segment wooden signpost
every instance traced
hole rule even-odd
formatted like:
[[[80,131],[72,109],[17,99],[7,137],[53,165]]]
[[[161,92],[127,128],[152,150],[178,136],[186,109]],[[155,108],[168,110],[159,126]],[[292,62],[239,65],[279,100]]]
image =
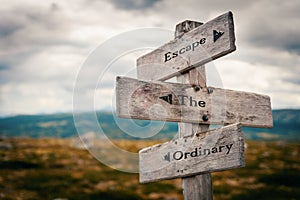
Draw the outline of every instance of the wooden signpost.
[[[244,126],[259,127],[272,127],[272,121],[270,99],[268,96],[245,92],[236,91],[210,87],[207,89],[198,89],[188,84],[170,83],[153,81],[151,82],[122,77],[117,77],[116,93],[117,105],[117,112],[120,117],[127,118],[131,118],[149,120],[163,120],[177,122],[183,122],[209,124],[227,124],[240,123]]]
[[[201,173],[205,173],[215,171],[225,170],[244,166],[244,143],[240,125],[236,124],[225,126],[227,127],[208,131],[203,133],[198,133],[194,135],[172,140],[172,141],[146,148],[140,151],[140,182],[146,182],[190,176],[197,174],[201,171]]]
[[[245,92],[209,87],[206,84],[205,63],[225,55],[235,50],[235,41],[233,19],[232,13],[228,12],[204,24],[192,21],[184,21],[176,26],[175,39],[155,50],[141,57],[137,61],[138,80],[124,77],[117,77],[116,96],[118,117],[141,119],[162,120],[178,122],[178,138],[166,143],[156,145],[140,150],[139,154],[140,160],[140,183],[181,177],[184,197],[189,200],[212,199],[212,187],[211,172],[227,170],[244,166],[244,143],[241,126],[261,127],[265,128],[273,126],[270,98],[268,96]],[[209,130],[209,124],[221,124],[226,126],[213,130]],[[160,82],[177,75],[177,83]]]
[[[185,33],[181,30],[175,39],[160,47],[152,52],[141,57],[137,61],[137,73],[139,79],[152,80],[165,80],[182,73],[186,72],[195,67],[197,67],[215,59],[225,55],[235,50],[235,41],[233,20],[233,16],[231,12],[228,12],[212,20]],[[203,23],[197,23],[198,26]]]

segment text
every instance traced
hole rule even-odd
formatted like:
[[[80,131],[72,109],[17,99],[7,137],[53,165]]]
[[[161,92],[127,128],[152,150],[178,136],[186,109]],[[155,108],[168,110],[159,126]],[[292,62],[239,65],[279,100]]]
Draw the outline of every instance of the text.
[[[206,40],[206,38],[202,38],[198,41],[196,41],[191,44],[190,44],[187,46],[173,52],[168,52],[164,54],[164,62],[170,61],[172,59],[176,57],[189,51],[193,51],[201,45],[205,44]]]

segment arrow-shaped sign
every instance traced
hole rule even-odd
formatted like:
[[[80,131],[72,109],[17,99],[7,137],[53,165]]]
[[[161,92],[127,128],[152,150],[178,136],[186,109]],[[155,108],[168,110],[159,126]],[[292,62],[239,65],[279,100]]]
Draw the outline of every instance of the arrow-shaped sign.
[[[137,59],[137,73],[138,79],[149,80],[166,80],[178,74],[183,73],[195,67],[197,67],[232,52],[236,49],[235,44],[234,26],[232,13],[228,12],[188,32],[181,37],[171,41],[155,50]]]
[[[176,139],[166,143],[142,149],[139,153],[140,182],[150,182],[160,180],[189,176],[197,174],[224,170],[241,167],[245,166],[244,157],[244,144],[243,137],[240,126],[237,124],[233,124],[222,128],[208,131],[208,132],[196,134],[188,137]]]
[[[119,117],[140,119],[149,120],[163,120],[177,122],[183,122],[209,124],[227,124],[240,123],[244,126],[259,127],[272,127],[273,123],[270,100],[269,96],[252,93],[236,91],[210,87],[209,93],[206,88],[198,90],[188,84],[184,84],[160,82],[152,82],[142,81],[130,78],[122,77],[117,77],[116,95],[117,113]]]

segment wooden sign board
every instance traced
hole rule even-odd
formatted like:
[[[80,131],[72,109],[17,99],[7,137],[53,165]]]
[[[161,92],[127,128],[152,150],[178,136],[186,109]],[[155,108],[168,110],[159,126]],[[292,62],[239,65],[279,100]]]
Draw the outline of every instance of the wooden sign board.
[[[141,57],[137,60],[137,75],[138,79],[151,80],[165,80],[171,78],[176,75],[184,72],[201,65],[232,52],[236,49],[235,42],[233,16],[231,12],[228,12],[186,33],[181,37],[173,40],[148,54]]]
[[[127,118],[150,120],[156,120],[208,124],[229,124],[240,123],[244,126],[259,127],[272,127],[273,125],[271,106],[269,97],[265,95],[261,95],[253,93],[243,92],[210,87],[208,88],[201,88],[197,86],[192,86],[188,84],[170,83],[154,81],[152,82],[142,81],[130,78],[122,77],[117,77],[116,92],[117,116]]]
[[[174,178],[190,176],[195,174],[212,172],[226,170],[245,166],[244,155],[244,141],[240,125],[236,124],[235,124],[195,135],[177,139],[164,143],[142,149],[139,153],[140,183],[142,183]]]

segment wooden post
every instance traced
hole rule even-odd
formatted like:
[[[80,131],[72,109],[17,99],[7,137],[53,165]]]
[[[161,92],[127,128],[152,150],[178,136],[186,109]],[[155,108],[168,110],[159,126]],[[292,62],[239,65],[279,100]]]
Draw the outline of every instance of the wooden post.
[[[211,174],[207,173],[208,174],[203,174],[195,176],[190,177],[182,178],[182,185],[184,197],[185,200],[208,200],[213,199],[212,185],[212,181]],[[197,68],[191,70],[187,73],[177,76],[177,83],[188,83],[192,85],[196,85],[202,88],[206,88],[206,78],[205,67],[204,65]],[[204,125],[188,123],[178,123],[179,137],[189,136],[188,135],[206,131],[209,129],[209,125]],[[175,39],[181,37],[185,33],[197,27],[203,24],[198,22],[192,21],[184,21],[176,26],[175,35]]]

